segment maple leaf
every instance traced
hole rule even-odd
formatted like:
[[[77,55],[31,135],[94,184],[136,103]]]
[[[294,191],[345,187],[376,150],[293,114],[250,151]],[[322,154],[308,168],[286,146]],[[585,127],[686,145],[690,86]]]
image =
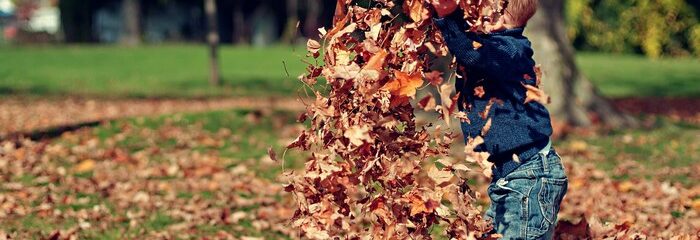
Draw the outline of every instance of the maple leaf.
[[[416,93],[417,88],[421,87],[424,81],[423,81],[421,73],[417,72],[409,75],[409,74],[399,71],[394,71],[394,76],[396,77],[382,87],[383,90],[387,90],[393,94],[399,96],[404,96],[414,98]]]

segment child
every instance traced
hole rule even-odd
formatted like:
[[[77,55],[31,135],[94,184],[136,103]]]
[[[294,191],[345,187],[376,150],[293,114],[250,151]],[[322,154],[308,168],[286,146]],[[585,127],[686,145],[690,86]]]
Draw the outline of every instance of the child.
[[[490,118],[492,126],[483,137],[484,141],[476,150],[490,153],[489,161],[494,163],[492,183],[487,191],[492,202],[486,214],[493,221],[495,233],[502,234],[504,239],[552,239],[560,203],[567,190],[567,180],[560,158],[551,146],[550,138],[552,130],[549,114],[545,106],[535,101],[526,102],[526,85],[536,86],[537,82],[531,44],[523,34],[526,23],[536,12],[537,0],[510,0],[504,14],[498,21],[486,27],[487,33],[466,32],[468,26],[454,0],[433,0],[432,4],[438,17],[434,22],[441,32],[450,51],[465,70],[457,80],[457,88],[460,93],[460,110],[466,112],[471,123],[462,123],[462,129],[466,139],[480,136],[486,123]]]

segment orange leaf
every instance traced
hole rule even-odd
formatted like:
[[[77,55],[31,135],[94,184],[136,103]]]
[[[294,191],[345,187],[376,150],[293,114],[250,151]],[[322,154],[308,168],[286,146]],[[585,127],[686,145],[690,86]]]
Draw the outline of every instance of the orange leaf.
[[[476,41],[473,41],[472,43],[474,51],[475,50],[481,49],[480,48],[484,45]]]
[[[91,159],[88,159],[83,161],[74,167],[74,171],[79,173],[91,171],[94,169],[95,165],[95,161]]]
[[[409,17],[415,22],[419,22],[420,21],[428,18],[427,11],[423,4],[423,0],[409,0],[405,2]]]
[[[363,69],[368,70],[378,70],[376,71],[382,70],[387,56],[388,56],[388,52],[382,49],[370,58],[369,60],[365,65]]]
[[[395,78],[382,87],[382,89],[390,91],[393,95],[404,96],[414,98],[416,93],[417,88],[421,87],[423,84],[422,74],[419,72],[410,75],[406,73],[399,71],[395,71]]]

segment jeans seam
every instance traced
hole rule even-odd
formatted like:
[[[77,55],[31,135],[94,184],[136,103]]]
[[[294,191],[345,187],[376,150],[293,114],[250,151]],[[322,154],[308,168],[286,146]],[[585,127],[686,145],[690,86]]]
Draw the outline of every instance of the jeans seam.
[[[521,225],[521,237],[526,239],[527,238],[530,219],[529,217],[530,211],[529,212],[530,207],[529,207],[531,199],[530,200],[530,195],[531,195],[534,188],[536,184],[529,187],[526,195],[523,195],[523,205],[522,209],[523,215],[521,216],[524,220],[524,224]]]

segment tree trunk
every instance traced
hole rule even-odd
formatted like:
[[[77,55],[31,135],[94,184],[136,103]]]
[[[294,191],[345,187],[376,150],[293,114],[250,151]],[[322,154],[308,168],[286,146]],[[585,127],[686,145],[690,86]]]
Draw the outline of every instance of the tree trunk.
[[[234,28],[233,37],[233,42],[239,44],[248,42],[250,38],[248,34],[246,29],[245,16],[243,10],[244,6],[242,1],[234,1],[233,6],[233,30]]]
[[[122,39],[122,43],[126,45],[131,46],[139,45],[141,42],[141,29],[140,25],[141,19],[141,5],[140,0],[123,0],[122,5],[122,10],[125,30],[124,35]]]
[[[535,53],[535,60],[540,64],[544,74],[542,81],[544,90],[552,96],[552,104],[548,106],[556,122],[576,126],[588,126],[599,121],[601,123],[611,127],[616,127],[636,125],[636,120],[618,111],[609,103],[580,71],[575,62],[575,52],[566,34],[564,11],[565,0],[539,0],[539,10],[528,25],[526,34],[532,42]]]
[[[307,37],[311,38],[315,38],[318,34],[317,28],[319,28],[319,20],[321,12],[322,2],[318,0],[306,0],[307,13],[304,25],[304,32]]]
[[[205,11],[207,20],[208,30],[207,39],[209,47],[210,69],[210,78],[209,80],[211,85],[221,85],[219,66],[218,53],[219,37],[218,33],[216,1],[214,0],[205,0]]]
[[[287,43],[293,43],[297,35],[298,30],[297,27],[297,23],[299,22],[299,18],[297,13],[298,9],[298,0],[286,0],[287,15],[287,19],[285,29],[281,39],[282,42]]]

